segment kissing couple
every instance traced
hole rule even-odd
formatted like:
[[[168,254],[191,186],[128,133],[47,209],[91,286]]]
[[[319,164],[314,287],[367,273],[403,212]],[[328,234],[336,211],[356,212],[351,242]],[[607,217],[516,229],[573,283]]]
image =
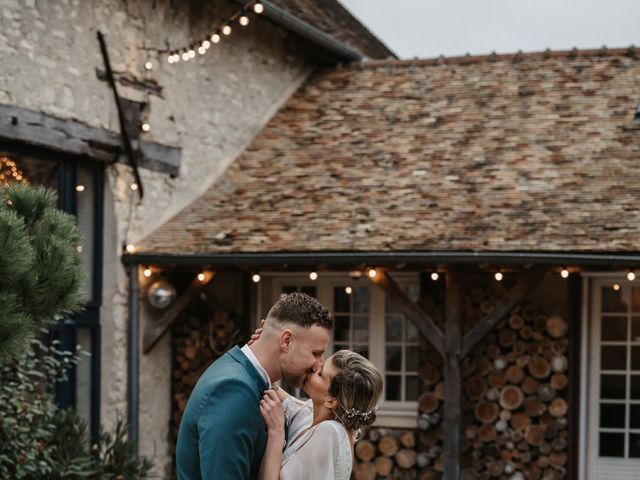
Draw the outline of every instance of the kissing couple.
[[[189,399],[179,429],[176,454],[178,480],[222,479],[349,480],[353,464],[353,444],[360,428],[372,424],[376,417],[375,410],[383,388],[382,376],[372,363],[357,353],[346,350],[337,351],[325,361],[323,357],[334,328],[334,317],[317,300],[303,293],[291,293],[280,298],[270,310],[266,318],[249,343],[241,348],[236,346],[213,363],[199,379]],[[300,401],[272,383],[281,379],[293,387],[303,389],[309,398],[306,402]]]

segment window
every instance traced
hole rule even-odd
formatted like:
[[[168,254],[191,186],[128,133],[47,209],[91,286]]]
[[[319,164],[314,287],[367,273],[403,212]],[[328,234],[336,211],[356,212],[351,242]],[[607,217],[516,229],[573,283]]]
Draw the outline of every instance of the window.
[[[417,415],[417,400],[419,393],[418,363],[419,357],[417,329],[387,300],[383,291],[364,277],[354,281],[347,273],[321,273],[315,282],[302,274],[263,274],[265,281],[261,282],[262,297],[275,301],[281,293],[301,291],[315,297],[335,314],[336,327],[330,351],[345,349],[357,351],[371,360],[381,371],[385,380],[385,389],[379,409],[377,424],[386,426],[415,427]],[[393,274],[394,278],[401,284],[412,300],[416,301],[419,294],[419,280],[417,274]],[[274,295],[264,295],[265,291],[271,291]]]
[[[640,467],[640,288],[627,280],[599,280],[594,282],[593,293],[593,318],[591,327],[590,384],[589,446],[590,470],[598,478],[624,479],[637,477],[637,472]]]
[[[82,355],[76,368],[69,372],[69,381],[57,387],[58,402],[63,406],[75,408],[80,416],[88,422],[92,442],[97,441],[99,436],[100,332],[99,312],[101,304],[103,171],[101,167],[78,162],[66,156],[56,155],[49,152],[24,154],[14,151],[0,151],[0,167],[9,163],[23,179],[32,185],[42,185],[57,191],[59,208],[76,216],[84,237],[83,243],[80,247],[86,276],[84,291],[87,302],[85,310],[75,315],[61,319],[53,329],[53,334],[61,341],[63,349],[74,350],[77,344],[91,356]]]

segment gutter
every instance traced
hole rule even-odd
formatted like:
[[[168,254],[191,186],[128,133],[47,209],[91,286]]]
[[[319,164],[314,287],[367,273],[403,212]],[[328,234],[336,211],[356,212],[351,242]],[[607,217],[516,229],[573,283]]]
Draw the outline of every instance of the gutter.
[[[520,265],[524,264],[601,267],[620,267],[625,268],[640,267],[640,254],[630,253],[613,254],[607,253],[508,252],[444,251],[409,251],[387,252],[373,251],[371,252],[238,252],[206,254],[187,254],[183,255],[141,252],[123,255],[122,260],[124,264],[139,264],[197,266],[207,265],[212,266],[241,266],[246,265],[268,267],[287,265],[294,266],[326,265],[340,267],[352,267],[360,264],[382,266],[394,266],[400,263],[411,264],[473,264],[482,263],[506,265]]]
[[[129,276],[130,280],[129,291],[129,372],[128,379],[129,383],[128,394],[129,398],[128,405],[128,438],[134,447],[134,456],[138,459],[139,437],[139,418],[138,414],[139,404],[139,342],[138,299],[139,295],[138,278],[138,265],[132,262],[129,266]]]
[[[265,17],[273,22],[298,35],[316,45],[334,54],[344,61],[349,62],[363,60],[363,56],[335,38],[325,33],[267,0],[260,0],[264,7],[264,11],[259,15]],[[234,0],[238,5],[246,6],[246,0]]]

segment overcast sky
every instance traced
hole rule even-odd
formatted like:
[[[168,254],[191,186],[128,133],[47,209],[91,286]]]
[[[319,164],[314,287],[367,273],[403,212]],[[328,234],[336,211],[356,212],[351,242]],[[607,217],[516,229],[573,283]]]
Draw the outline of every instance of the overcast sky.
[[[394,51],[400,58],[449,56],[470,54],[484,54],[492,52],[505,53],[518,51],[567,50],[573,48],[627,47],[633,43],[640,48],[640,0],[339,0]]]

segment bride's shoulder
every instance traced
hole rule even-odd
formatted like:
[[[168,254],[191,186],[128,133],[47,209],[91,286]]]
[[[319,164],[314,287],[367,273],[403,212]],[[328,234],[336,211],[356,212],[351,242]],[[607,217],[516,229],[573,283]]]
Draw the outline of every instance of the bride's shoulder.
[[[328,434],[331,434],[339,438],[348,438],[348,433],[344,426],[339,422],[335,420],[326,420],[319,423],[317,428]]]

